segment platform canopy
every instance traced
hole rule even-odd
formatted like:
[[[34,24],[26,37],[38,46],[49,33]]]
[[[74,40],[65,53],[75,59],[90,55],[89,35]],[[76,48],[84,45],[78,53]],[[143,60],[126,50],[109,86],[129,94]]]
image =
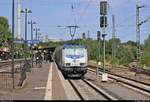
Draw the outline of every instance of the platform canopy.
[[[56,47],[48,46],[43,46],[39,45],[41,46],[37,46],[32,49],[35,50],[44,50],[42,51],[47,50],[53,52],[54,52],[54,51]]]

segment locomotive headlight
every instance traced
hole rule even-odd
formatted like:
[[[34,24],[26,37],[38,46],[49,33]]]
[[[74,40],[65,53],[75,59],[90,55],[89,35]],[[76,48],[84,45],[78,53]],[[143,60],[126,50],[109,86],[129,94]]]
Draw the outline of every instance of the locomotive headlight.
[[[84,63],[80,63],[80,66],[84,66],[86,64]]]
[[[70,63],[66,63],[66,66],[70,66],[71,64]]]

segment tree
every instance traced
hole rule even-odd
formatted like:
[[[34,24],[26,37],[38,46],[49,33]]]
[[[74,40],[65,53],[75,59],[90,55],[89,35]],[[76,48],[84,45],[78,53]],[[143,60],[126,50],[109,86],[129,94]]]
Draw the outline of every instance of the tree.
[[[0,47],[4,46],[8,46],[10,49],[10,47],[12,40],[11,32],[9,28],[8,20],[4,17],[0,17]],[[4,45],[3,46],[3,44],[4,44]]]
[[[116,39],[110,39],[108,42],[106,39],[106,62],[109,63],[113,63],[114,60],[114,64],[119,65],[127,65],[131,62],[136,58],[136,43],[132,41],[129,41],[125,43],[121,43],[121,40],[118,38],[114,38]],[[90,39],[84,39],[86,40],[80,39],[76,39],[72,40],[66,41],[56,44],[59,46],[65,44],[82,44],[86,46],[87,46],[88,52],[88,59],[91,60],[100,61],[98,60],[103,61],[103,42],[101,39],[100,42],[96,40]],[[115,59],[112,59],[112,44],[113,40],[115,43]],[[54,43],[52,44],[51,42],[51,45],[54,45]],[[147,40],[146,42],[148,42]],[[150,40],[150,37],[149,38]]]
[[[150,33],[148,37],[144,42],[146,48],[147,47],[150,45]]]
[[[144,42],[144,49],[142,59],[142,64],[144,64],[148,66],[150,66],[150,33],[149,36]]]
[[[127,45],[136,46],[136,42],[132,41],[129,41],[126,43]]]

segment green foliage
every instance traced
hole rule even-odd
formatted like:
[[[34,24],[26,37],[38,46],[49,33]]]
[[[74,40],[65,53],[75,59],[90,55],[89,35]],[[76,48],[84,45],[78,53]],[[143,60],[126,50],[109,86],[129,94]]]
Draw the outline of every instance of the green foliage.
[[[129,41],[126,43],[127,45],[136,46],[136,42],[130,41]]]
[[[134,56],[135,56],[133,52],[135,52],[133,50],[135,49],[129,49],[128,46],[124,46],[120,45],[120,47],[119,47],[117,52],[118,52],[116,57],[118,57],[116,58],[120,61],[118,61],[119,63],[118,64],[122,65],[126,65],[131,62],[135,59]]]
[[[109,63],[119,65],[127,65],[132,62],[132,61],[136,59],[136,43],[132,41],[129,41],[125,43],[121,43],[121,40],[117,38],[115,39],[111,39],[108,41],[106,41],[106,62]],[[60,42],[50,42],[42,43],[39,45],[44,46],[48,46],[57,47],[64,44],[82,44],[86,46],[87,46],[88,52],[88,56],[89,60],[101,61],[102,63],[103,59],[103,41],[101,40],[99,41],[91,39],[77,39],[73,40],[72,42],[72,40]],[[150,35],[149,38],[146,40],[145,41],[143,57],[142,63],[148,66],[150,66]],[[114,45],[115,50],[115,57],[116,58],[112,59],[112,46],[114,40],[115,46]],[[17,48],[16,46],[16,51],[20,51],[19,50],[21,47],[22,46]]]
[[[116,39],[111,39],[107,41],[105,41],[106,43],[106,62],[113,64],[120,65],[127,65],[132,62],[132,61],[136,59],[136,43],[132,41],[129,41],[125,43],[121,43],[121,40],[118,38],[114,38]],[[52,42],[42,43],[42,45],[47,46],[51,46],[56,47],[67,43],[78,44],[82,44],[87,46],[88,52],[88,56],[89,60],[101,61],[102,63],[103,59],[103,41],[101,40],[99,41],[91,39],[74,39],[72,42],[72,40],[61,42]],[[150,36],[149,37],[149,38],[145,40],[145,45],[143,45],[144,47],[143,57],[142,63],[148,66],[150,66]],[[112,46],[114,40],[115,47],[114,45],[115,51],[115,57],[116,58],[112,59]]]
[[[117,39],[111,39],[108,41],[106,41],[106,61],[110,63],[118,64],[122,65],[126,65],[133,61],[135,59],[136,55],[136,50],[135,43],[133,42],[128,42],[128,45],[127,43],[123,44],[121,43],[120,39],[116,38]],[[100,41],[89,39],[83,39],[85,40],[80,39],[76,39],[72,41],[66,41],[65,43],[82,44],[86,45],[88,50],[88,56],[89,60],[102,61],[103,61],[103,42],[102,40]],[[114,61],[112,58],[112,44],[113,40],[115,43],[115,49],[116,55]]]
[[[47,42],[43,43],[40,43],[41,46],[48,46],[57,47],[64,44],[62,43],[64,42]]]
[[[0,17],[0,47],[7,46],[10,48],[11,46],[12,39],[11,32],[9,28],[8,20],[4,17]]]
[[[120,65],[127,65],[132,62],[132,61],[136,59],[136,42],[130,41],[129,41],[125,43],[121,43],[121,40],[118,38],[114,38],[116,39],[111,39],[107,41],[105,41],[106,43],[106,62],[113,64]],[[87,46],[88,52],[88,56],[89,60],[101,61],[102,63],[103,59],[103,41],[101,40],[99,41],[91,39],[74,39],[72,42],[72,40],[61,42],[52,42],[42,43],[42,45],[47,46],[51,46],[56,47],[65,44],[82,44]],[[146,41],[145,39],[145,41],[143,57],[142,63],[147,65],[150,66],[150,36],[149,37]],[[114,40],[115,47],[114,45],[115,51],[115,57],[116,58],[112,59],[112,46]]]
[[[144,64],[148,66],[150,66],[150,34],[148,38],[148,39],[145,40],[145,44],[142,58],[142,64]]]
[[[150,48],[146,48],[144,51],[142,63],[148,66],[150,66]]]
[[[14,48],[15,56],[16,59],[23,58],[25,57],[24,53],[24,49],[22,48],[24,48],[23,44],[15,44],[15,50]],[[28,51],[29,51],[29,50],[28,49]]]

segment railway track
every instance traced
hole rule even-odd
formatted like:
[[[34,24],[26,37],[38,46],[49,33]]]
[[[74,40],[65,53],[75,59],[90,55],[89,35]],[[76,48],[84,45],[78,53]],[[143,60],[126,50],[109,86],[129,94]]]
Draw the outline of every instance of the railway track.
[[[93,84],[89,81],[85,79],[80,79],[82,80],[68,80],[71,85],[77,94],[79,96],[80,100],[119,100],[119,99],[112,96],[111,93],[106,92],[106,91],[99,88],[95,85]]]
[[[138,91],[147,95],[150,96],[150,84],[142,82],[128,78],[114,74],[108,72],[108,78],[113,80],[117,80],[115,81],[122,83],[126,86],[128,86],[133,89],[133,88]],[[96,71],[90,68],[88,68],[88,71],[90,71],[94,73],[96,73]]]
[[[123,67],[123,66],[114,66],[115,68],[117,68],[117,69],[125,69],[125,70],[130,70],[136,72],[137,71],[137,68],[134,67],[133,68],[130,68],[130,67]],[[149,69],[140,68],[139,71],[142,74],[150,75],[150,70]],[[99,65],[88,64],[88,67],[97,68],[100,67]],[[110,67],[113,67],[109,65],[106,65],[106,68],[110,68]],[[109,72],[109,70],[106,69],[106,71],[108,71]],[[101,67],[103,67],[101,66]]]
[[[12,64],[11,61],[1,61],[0,64],[0,73],[10,73],[6,70],[10,69],[8,67]],[[24,59],[16,59],[14,63],[15,65],[20,63],[24,62]],[[29,61],[30,61],[30,59],[26,59]]]

